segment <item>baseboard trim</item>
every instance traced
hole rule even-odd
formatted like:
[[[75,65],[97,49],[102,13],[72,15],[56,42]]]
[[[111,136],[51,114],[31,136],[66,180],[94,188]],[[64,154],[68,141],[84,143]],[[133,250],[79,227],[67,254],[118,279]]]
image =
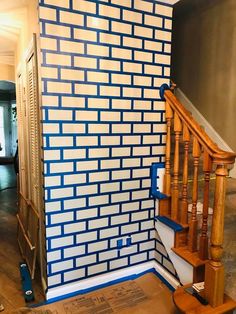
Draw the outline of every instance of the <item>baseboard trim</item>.
[[[101,275],[96,276],[92,278],[87,279],[77,282],[50,289],[49,288],[46,294],[46,299],[49,303],[53,302],[69,297],[80,294],[106,286],[108,286],[117,282],[133,279],[134,276],[138,276],[150,271],[150,272],[154,270],[175,290],[180,284],[175,277],[171,275],[168,271],[155,261],[151,261],[145,263],[134,266],[129,267],[116,271],[111,272]]]
[[[175,91],[176,96],[183,104],[186,108],[188,110],[192,113],[192,115],[197,122],[204,127],[204,128],[206,132],[213,141],[222,149],[226,151],[233,151],[229,146],[212,126],[199,111],[190,100],[179,87]],[[236,164],[230,171],[230,176],[234,178],[236,178]]]
[[[165,280],[168,282],[171,287],[173,287],[174,291],[179,285],[180,287],[180,282],[172,275],[165,269],[159,264],[156,262],[152,262],[154,263],[154,267],[157,273],[161,275],[164,279]]]

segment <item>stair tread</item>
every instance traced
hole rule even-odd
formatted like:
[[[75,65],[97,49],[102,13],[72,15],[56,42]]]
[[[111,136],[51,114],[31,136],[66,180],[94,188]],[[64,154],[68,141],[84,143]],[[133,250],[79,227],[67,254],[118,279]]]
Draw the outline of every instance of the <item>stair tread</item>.
[[[190,252],[188,249],[188,247],[181,247],[177,248],[172,248],[172,249],[175,253],[181,257],[190,264],[195,267],[198,267],[205,264],[208,260],[209,259],[204,260],[200,259],[198,253],[199,252]]]
[[[182,313],[186,313],[186,314],[190,313],[209,314],[220,314],[227,313],[232,310],[236,308],[236,302],[228,296],[225,293],[224,298],[224,302],[223,304],[219,306],[214,308],[209,305],[203,305],[194,297],[186,292],[184,289],[191,286],[193,284],[190,284],[177,288],[173,295],[173,299],[176,306]]]

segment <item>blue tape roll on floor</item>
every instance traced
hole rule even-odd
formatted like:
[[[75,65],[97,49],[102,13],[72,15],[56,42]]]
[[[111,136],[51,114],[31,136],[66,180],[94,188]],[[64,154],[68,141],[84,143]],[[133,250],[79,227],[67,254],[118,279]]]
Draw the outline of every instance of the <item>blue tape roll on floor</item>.
[[[34,293],[33,291],[31,277],[29,272],[28,267],[26,263],[20,263],[20,272],[22,283],[22,287],[24,295],[25,300],[26,302],[30,302],[34,300]]]

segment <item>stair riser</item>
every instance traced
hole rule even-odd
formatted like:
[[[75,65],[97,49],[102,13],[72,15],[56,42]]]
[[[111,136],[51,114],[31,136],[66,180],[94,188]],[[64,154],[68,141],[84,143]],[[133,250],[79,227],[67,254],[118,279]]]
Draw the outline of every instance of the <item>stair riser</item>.
[[[155,222],[155,227],[168,254],[170,259],[172,262],[174,266],[182,284],[186,284],[192,282],[193,282],[193,266],[191,265],[176,254],[172,251],[173,246],[174,248],[175,238],[175,232],[160,221]]]

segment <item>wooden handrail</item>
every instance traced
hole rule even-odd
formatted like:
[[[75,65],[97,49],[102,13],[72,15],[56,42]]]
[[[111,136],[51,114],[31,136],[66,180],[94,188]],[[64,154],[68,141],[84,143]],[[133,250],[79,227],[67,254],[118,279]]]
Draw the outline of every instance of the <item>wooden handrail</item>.
[[[201,145],[203,145],[206,150],[207,150],[209,154],[213,159],[213,163],[217,163],[220,162],[226,164],[233,164],[235,161],[236,154],[232,152],[228,152],[221,149],[215,144],[207,134],[201,127],[194,119],[181,103],[178,100],[171,90],[166,90],[164,94],[164,96],[166,100],[169,104],[174,112],[177,112],[181,120],[187,124],[189,129],[190,129],[192,134],[196,136]]]

